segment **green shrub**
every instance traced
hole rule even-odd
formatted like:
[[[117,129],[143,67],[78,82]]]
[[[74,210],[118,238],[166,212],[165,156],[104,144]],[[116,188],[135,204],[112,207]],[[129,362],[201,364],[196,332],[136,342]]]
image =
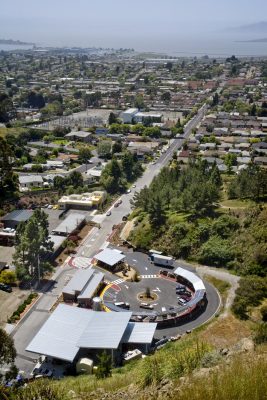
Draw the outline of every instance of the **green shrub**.
[[[265,305],[261,307],[260,312],[261,310],[262,320],[265,322],[267,322],[267,305]]]
[[[236,295],[233,304],[232,309],[234,313],[238,318],[243,319],[247,319],[249,318],[248,314],[249,308],[258,306],[263,299],[267,297],[267,278],[263,278],[255,276],[252,276],[248,278],[242,278],[239,282],[239,286],[236,291]]]
[[[255,343],[258,344],[266,343],[267,341],[267,323],[265,322],[261,322],[257,327],[255,332],[254,339]]]

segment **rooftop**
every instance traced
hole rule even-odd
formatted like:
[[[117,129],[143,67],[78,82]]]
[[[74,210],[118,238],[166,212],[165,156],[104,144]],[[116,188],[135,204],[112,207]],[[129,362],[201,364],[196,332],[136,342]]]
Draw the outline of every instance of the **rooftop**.
[[[33,214],[33,211],[31,210],[15,210],[1,218],[2,221],[11,221],[24,222],[28,220]]]
[[[131,312],[111,312],[107,313],[103,312],[98,312],[86,309],[60,304],[51,315],[27,347],[25,351],[46,355],[68,361],[73,361],[80,348],[116,349],[121,341],[132,314]]]
[[[120,251],[115,249],[106,248],[96,255],[93,257],[97,260],[106,264],[110,266],[114,266],[115,265],[121,261],[125,259],[125,255]]]

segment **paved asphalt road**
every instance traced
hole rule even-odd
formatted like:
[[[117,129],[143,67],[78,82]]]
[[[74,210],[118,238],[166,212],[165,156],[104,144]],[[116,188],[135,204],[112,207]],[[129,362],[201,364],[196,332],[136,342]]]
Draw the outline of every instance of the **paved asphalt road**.
[[[131,211],[131,206],[130,201],[134,194],[134,190],[138,191],[144,187],[149,185],[153,179],[159,172],[163,166],[167,165],[172,156],[173,152],[179,150],[186,139],[201,120],[207,109],[207,105],[203,105],[196,116],[186,125],[184,135],[185,139],[172,138],[170,146],[166,152],[159,158],[156,164],[150,164],[147,168],[142,177],[137,180],[135,189],[129,194],[125,194],[121,196],[122,203],[118,208],[110,207],[111,216],[102,215],[94,216],[95,220],[101,224],[101,229],[93,228],[78,250],[77,255],[91,259],[99,250],[107,245],[107,241],[109,236],[112,231],[112,226],[121,222],[123,216]],[[25,349],[40,328],[50,315],[50,308],[60,294],[63,287],[73,274],[76,271],[66,266],[58,268],[54,277],[56,281],[54,287],[48,289],[36,303],[29,312],[12,333],[17,351],[18,355],[16,362],[19,369],[29,373],[33,367],[33,362],[38,355],[25,352]],[[193,321],[178,329],[179,333],[183,329],[191,329],[199,325],[208,319],[212,315],[214,310],[208,310],[208,311],[201,315],[197,321]],[[217,307],[218,300],[215,290],[207,284],[207,290],[214,293],[214,302],[212,296],[210,299],[211,305],[214,303],[214,308]],[[168,335],[176,333],[178,328],[170,328],[162,331],[164,335]]]

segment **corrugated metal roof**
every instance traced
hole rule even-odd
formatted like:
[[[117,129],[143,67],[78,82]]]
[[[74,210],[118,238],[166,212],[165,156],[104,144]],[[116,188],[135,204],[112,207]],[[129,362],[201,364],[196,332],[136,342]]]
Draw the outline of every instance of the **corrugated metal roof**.
[[[39,331],[35,336],[26,349],[26,351],[37,353],[68,361],[73,361],[80,347],[85,348],[110,349],[117,349],[126,329],[132,314],[131,312],[125,312],[121,313],[111,312],[107,313],[94,311],[62,304],[60,304],[55,310]]]
[[[190,282],[191,282],[195,290],[205,290],[205,287],[203,282],[200,277],[199,277],[195,274],[194,273],[184,269],[180,267],[178,267],[174,272],[175,274],[185,278],[186,279]]]
[[[28,351],[53,357],[69,361],[73,361],[79,349],[77,343],[84,330],[93,316],[91,312],[85,309],[60,304],[55,310],[36,335],[25,350]]]
[[[64,236],[53,235],[49,235],[49,241],[50,239],[53,243],[53,247],[54,251],[58,249],[62,244],[64,242],[65,238]]]
[[[104,263],[110,266],[113,266],[124,259],[125,259],[125,255],[121,252],[118,250],[114,249],[106,248],[98,254],[94,256],[95,259]]]
[[[94,271],[90,269],[86,269],[82,270],[77,270],[77,271],[72,278],[64,288],[63,287],[62,293],[70,294],[75,296],[75,292],[82,292],[82,291],[94,273]]]
[[[101,281],[103,280],[104,276],[105,275],[101,272],[94,272],[86,286],[83,290],[81,294],[78,296],[78,300],[85,299],[90,299],[94,294]]]
[[[79,347],[84,348],[111,349],[117,349],[131,317],[132,312],[119,313],[113,312],[97,312],[91,311],[93,314],[92,318],[85,329],[77,343]]]
[[[121,342],[124,343],[134,343],[147,344],[151,344],[152,341],[154,336],[157,325],[157,323],[141,323],[129,322]]]
[[[1,218],[3,222],[4,221],[16,221],[21,222],[26,221],[33,215],[33,211],[31,210],[15,210],[13,211],[5,216],[6,217]]]
[[[64,220],[54,229],[52,233],[57,233],[68,234],[74,231],[81,222],[85,220],[85,215],[80,213],[72,213],[68,215],[65,220]]]

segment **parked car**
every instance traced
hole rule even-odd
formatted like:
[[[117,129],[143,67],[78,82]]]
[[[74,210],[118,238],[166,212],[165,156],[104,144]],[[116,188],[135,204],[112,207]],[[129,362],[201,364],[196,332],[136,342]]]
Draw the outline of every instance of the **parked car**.
[[[164,270],[160,270],[159,273],[161,275],[167,276],[168,272],[169,271]]]
[[[11,293],[12,291],[12,287],[6,284],[0,283],[0,290],[2,290],[6,292]]]
[[[53,205],[47,205],[49,206],[46,208],[51,209],[53,208]]]
[[[154,309],[153,305],[148,303],[142,303],[144,302],[140,303],[140,308],[150,309],[150,310]]]
[[[178,303],[183,306],[187,304],[187,301],[184,299],[180,297],[178,297]]]
[[[132,184],[132,188],[136,188],[136,187],[135,183],[133,186]]]
[[[124,221],[128,221],[127,220],[130,214],[126,214],[126,215],[122,217],[123,222]]]
[[[111,215],[111,211],[108,211],[106,214],[106,216],[110,216]]]
[[[118,202],[116,203],[115,203],[114,207],[116,207],[116,208],[121,204]]]
[[[127,194],[131,193],[131,189],[128,189],[126,192]]]

